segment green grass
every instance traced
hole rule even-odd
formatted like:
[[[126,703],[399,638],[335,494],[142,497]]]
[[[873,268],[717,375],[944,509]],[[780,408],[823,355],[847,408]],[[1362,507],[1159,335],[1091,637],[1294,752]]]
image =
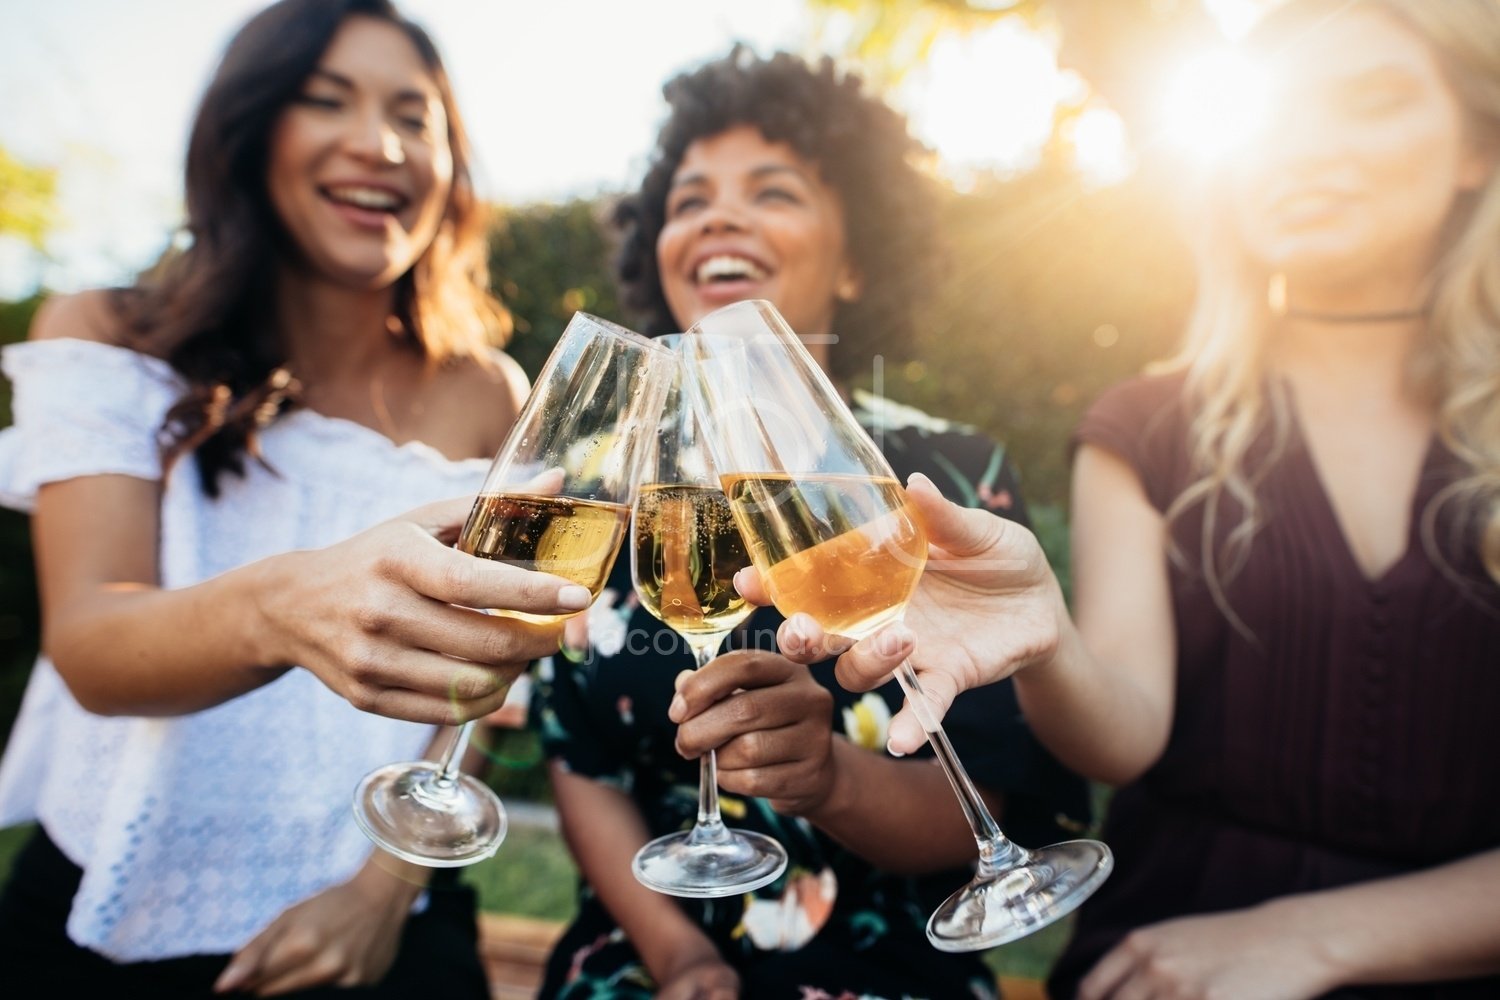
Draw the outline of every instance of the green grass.
[[[570,920],[575,911],[576,868],[560,835],[544,829],[513,826],[495,857],[466,868],[462,879],[477,890],[481,910],[557,920]]]

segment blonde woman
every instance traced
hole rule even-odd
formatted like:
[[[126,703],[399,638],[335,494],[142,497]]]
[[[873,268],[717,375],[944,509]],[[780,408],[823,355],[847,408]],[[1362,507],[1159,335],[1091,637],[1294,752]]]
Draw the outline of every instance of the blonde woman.
[[[839,678],[855,690],[878,684],[911,648],[934,700],[1010,675],[1036,735],[1073,769],[1118,786],[1104,835],[1117,854],[1117,873],[1087,905],[1051,984],[1054,998],[1500,997],[1500,505],[1500,44],[1500,5],[1491,0],[1292,0],[1264,23],[1256,36],[1279,87],[1259,141],[1225,170],[1204,221],[1198,306],[1183,353],[1159,372],[1121,385],[1098,401],[1075,434],[1073,618],[1032,536],[1015,524],[979,518],[943,502],[928,482],[912,484],[939,552],[906,623],[844,654]],[[890,728],[893,750],[912,750],[922,735],[906,709]],[[793,618],[782,649],[822,648],[809,621]]]

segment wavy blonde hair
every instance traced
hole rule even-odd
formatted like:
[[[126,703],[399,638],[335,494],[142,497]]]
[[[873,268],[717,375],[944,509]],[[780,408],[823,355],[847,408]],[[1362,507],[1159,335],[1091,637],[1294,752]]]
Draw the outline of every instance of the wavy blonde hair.
[[[1256,487],[1284,453],[1292,421],[1286,397],[1267,380],[1267,331],[1275,321],[1267,292],[1273,275],[1245,252],[1222,196],[1204,204],[1194,242],[1199,287],[1182,349],[1155,370],[1183,372],[1190,412],[1189,447],[1195,479],[1168,507],[1169,522],[1202,505],[1202,570],[1215,600],[1239,629],[1244,625],[1228,606],[1223,584],[1243,567],[1254,534],[1265,522]],[[1477,531],[1480,556],[1489,575],[1500,583],[1500,169],[1495,169],[1480,192],[1461,197],[1447,228],[1448,238],[1432,270],[1429,327],[1409,362],[1409,383],[1436,406],[1439,438],[1467,466],[1467,473],[1444,490],[1423,514],[1424,541],[1435,552],[1436,511],[1448,503],[1459,503],[1461,528]],[[1291,0],[1267,19],[1283,25],[1305,23],[1357,9],[1377,11],[1399,21],[1430,48],[1464,112],[1469,141],[1500,149],[1500,3],[1495,0]],[[1241,515],[1220,546],[1213,543],[1222,524],[1237,509]],[[1270,445],[1252,463],[1251,448],[1266,433]]]

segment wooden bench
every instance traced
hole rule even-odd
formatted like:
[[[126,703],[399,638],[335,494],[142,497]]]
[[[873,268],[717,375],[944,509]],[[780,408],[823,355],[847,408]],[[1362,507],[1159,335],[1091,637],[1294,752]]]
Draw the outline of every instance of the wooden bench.
[[[479,942],[481,957],[486,969],[493,1000],[533,1000],[540,985],[547,957],[563,930],[563,924],[553,921],[483,912],[479,918]],[[1004,1000],[1047,1000],[1043,984],[1035,980],[999,977],[997,985]]]

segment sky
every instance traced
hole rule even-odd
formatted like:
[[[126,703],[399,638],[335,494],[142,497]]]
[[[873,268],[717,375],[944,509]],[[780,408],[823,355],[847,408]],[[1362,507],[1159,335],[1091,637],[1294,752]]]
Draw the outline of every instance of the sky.
[[[0,146],[23,162],[58,169],[60,221],[41,255],[15,240],[0,239],[0,300],[20,297],[42,285],[59,291],[125,281],[161,253],[181,219],[181,164],[189,122],[201,92],[231,34],[264,0],[0,0]],[[664,113],[660,85],[675,72],[723,53],[738,39],[765,53],[780,47],[812,55],[816,39],[836,36],[838,24],[815,19],[804,0],[403,0],[402,10],[429,29],[442,51],[477,152],[476,177],[482,197],[504,204],[550,201],[625,189],[640,177],[654,132]],[[937,150],[958,180],[973,170],[1019,171],[1035,161],[1050,129],[1055,102],[1077,98],[1084,85],[1056,66],[1052,41],[1007,18],[987,33],[940,40],[927,65],[916,69],[890,99],[911,116],[914,131]],[[1093,131],[1092,159],[1102,180],[1120,172],[1120,136],[1106,115]]]

